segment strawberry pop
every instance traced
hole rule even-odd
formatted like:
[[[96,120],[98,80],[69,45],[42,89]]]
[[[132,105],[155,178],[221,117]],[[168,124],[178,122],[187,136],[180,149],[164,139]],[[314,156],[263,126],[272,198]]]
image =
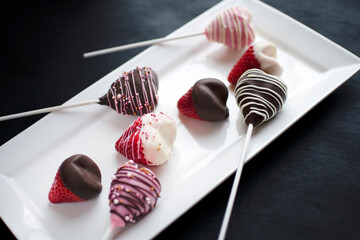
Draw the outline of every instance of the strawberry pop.
[[[118,227],[122,228],[131,223],[135,223],[137,220],[146,215],[155,207],[161,191],[161,184],[153,172],[146,168],[140,167],[131,160],[122,165],[113,176],[110,189],[109,198],[111,225],[111,229]]]
[[[158,101],[158,77],[155,71],[149,67],[145,67],[141,68],[137,67],[135,69],[128,72],[124,72],[121,76],[112,83],[107,93],[100,98],[77,103],[71,104],[67,104],[19,113],[0,117],[0,121],[2,121],[38,114],[61,110],[76,107],[92,104],[97,104],[109,106],[117,112],[124,115],[143,115],[153,111],[157,105]]]
[[[161,38],[135,43],[100,50],[83,54],[85,58],[97,56],[138,47],[141,47],[165,42],[174,40],[203,35],[210,41],[221,43],[235,50],[242,50],[247,48],[254,40],[255,36],[251,14],[248,8],[239,6],[235,6],[224,11],[216,16],[216,18],[206,27],[204,31],[181,36],[169,37]]]
[[[137,68],[129,72],[124,72],[122,76],[112,83],[108,91],[104,96],[100,98],[99,104],[109,106],[116,111],[121,114],[128,115],[143,115],[147,113],[152,112],[156,106],[158,101],[158,97],[157,93],[158,89],[158,79],[157,75],[153,69],[149,68],[138,68]]]
[[[234,202],[242,171],[246,156],[246,152],[251,136],[253,128],[274,117],[281,109],[287,97],[287,87],[279,77],[265,73],[265,72],[259,69],[254,68],[246,71],[238,80],[235,89],[235,97],[237,102],[244,117],[244,122],[248,127],[240,160],[237,168],[225,214],[218,239],[221,240],[225,239],[226,232]]]
[[[223,12],[216,17],[208,26],[205,31],[208,40],[218,42],[223,44],[233,49],[239,50],[247,48],[255,39],[255,35],[253,29],[252,22],[252,18],[250,12],[247,8],[243,7],[233,7]]]
[[[266,73],[259,69],[248,69],[240,78],[235,88],[235,97],[241,111],[244,116],[244,120],[247,125],[252,125],[255,127],[275,116],[282,107],[286,99],[287,93],[287,87],[280,78]]]
[[[129,160],[133,160],[138,163],[150,166],[157,166],[163,164],[169,160],[172,154],[172,149],[176,136],[176,125],[174,119],[163,113],[150,113],[136,119],[116,142],[115,149]]]

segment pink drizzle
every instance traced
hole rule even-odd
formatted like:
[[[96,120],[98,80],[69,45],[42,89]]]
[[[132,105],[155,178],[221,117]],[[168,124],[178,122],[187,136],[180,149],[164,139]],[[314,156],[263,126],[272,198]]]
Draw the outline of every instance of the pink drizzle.
[[[234,49],[239,50],[246,48],[254,41],[255,37],[252,25],[252,20],[251,15],[248,9],[244,7],[235,7],[227,10],[218,15],[208,26],[205,30],[205,34],[210,41],[215,41],[226,45]]]
[[[157,80],[153,75],[151,69],[145,67],[142,69],[137,67],[136,69],[129,72],[130,73],[124,72],[121,77],[114,82],[111,87],[107,94],[107,99],[109,103],[112,101],[114,105],[114,110],[121,114],[128,115],[129,110],[133,115],[143,115],[150,112],[154,110],[158,100],[157,90],[155,86]],[[140,79],[134,76],[134,71],[137,71],[140,77]],[[136,81],[141,81],[140,88]],[[144,101],[141,101],[140,94],[142,95]],[[143,70],[145,74],[142,74],[142,70]]]
[[[147,214],[155,207],[161,191],[161,185],[153,172],[146,168],[139,168],[131,159],[128,162],[121,166],[113,176],[112,179],[109,196],[109,201],[112,227],[124,227],[130,223],[135,223],[140,218]]]

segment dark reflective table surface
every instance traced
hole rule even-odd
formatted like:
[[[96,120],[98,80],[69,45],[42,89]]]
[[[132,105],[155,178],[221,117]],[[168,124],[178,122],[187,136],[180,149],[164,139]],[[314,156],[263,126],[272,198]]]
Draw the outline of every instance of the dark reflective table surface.
[[[325,99],[245,166],[228,230],[227,239],[360,239],[360,126],[360,74],[356,74],[332,94]],[[123,1],[110,0],[106,1],[30,1],[18,0],[4,5],[0,23],[2,31],[0,62],[1,79],[0,96],[0,116],[7,114],[61,104],[146,48],[140,48],[84,60],[81,54],[91,50],[165,36],[217,3],[213,0],[155,1],[143,1],[139,0]],[[338,1],[334,0],[310,1],[264,0],[270,5],[298,20],[356,55],[360,56],[360,2],[355,0]],[[156,239],[217,239],[233,179],[233,175],[157,236]],[[0,123],[0,144],[3,144],[43,117],[44,114]],[[0,222],[1,235],[13,237],[5,224]]]

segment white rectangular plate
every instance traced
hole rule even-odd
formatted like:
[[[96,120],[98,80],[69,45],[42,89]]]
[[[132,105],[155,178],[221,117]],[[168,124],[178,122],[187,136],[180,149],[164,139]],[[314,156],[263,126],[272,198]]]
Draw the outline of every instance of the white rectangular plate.
[[[98,105],[93,105],[49,114],[32,126],[5,144],[0,149],[0,215],[18,238],[85,239],[100,239],[110,223],[107,197],[110,184],[110,177],[126,159],[114,150],[115,141],[135,118],[117,114],[109,108]],[[163,190],[156,209],[140,221],[124,231],[119,235],[127,239],[149,239],[156,235],[234,172],[240,153],[246,129],[234,99],[231,86],[228,102],[230,113],[229,119],[216,123],[209,123],[180,116],[176,108],[177,100],[199,79],[209,77],[218,78],[228,85],[226,78],[230,70],[241,54],[220,44],[208,42],[204,36],[191,38],[151,47],[104,77],[67,102],[70,103],[97,98],[103,95],[114,80],[124,71],[128,71],[138,66],[150,66],[158,73],[160,80],[160,101],[156,111],[164,112],[176,119],[178,132],[171,161],[159,167],[152,167],[162,184]],[[247,6],[252,13],[258,42],[263,39],[273,42],[278,48],[278,60],[284,68],[283,80],[287,83],[289,90],[289,97],[282,111],[272,120],[256,129],[252,138],[247,157],[247,161],[260,151],[319,102],[360,69],[359,58],[305,26],[263,3],[255,0],[240,1],[232,0],[221,2],[181,28],[171,34],[173,36],[202,31],[219,12],[236,5]],[[50,204],[47,196],[57,170],[63,160],[76,153],[86,154],[98,164],[102,172],[103,180],[103,190],[98,198],[82,203]]]

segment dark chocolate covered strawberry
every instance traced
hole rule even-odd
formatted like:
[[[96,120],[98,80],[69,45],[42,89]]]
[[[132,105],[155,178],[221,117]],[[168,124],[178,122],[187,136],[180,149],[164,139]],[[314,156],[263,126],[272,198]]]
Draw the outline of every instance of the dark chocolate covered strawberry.
[[[207,79],[202,79],[196,82],[193,87],[192,87],[178,100],[177,107],[180,113],[193,118],[201,120],[213,122],[223,120],[229,116],[229,112],[226,103],[228,96],[228,90],[225,84],[219,80],[214,78],[205,78]]]
[[[76,154],[66,159],[61,165],[58,170],[48,196],[50,202],[55,203],[72,202],[76,202],[85,201],[98,196],[102,189],[101,180],[101,173],[97,165],[88,157],[84,155],[80,154]]]

